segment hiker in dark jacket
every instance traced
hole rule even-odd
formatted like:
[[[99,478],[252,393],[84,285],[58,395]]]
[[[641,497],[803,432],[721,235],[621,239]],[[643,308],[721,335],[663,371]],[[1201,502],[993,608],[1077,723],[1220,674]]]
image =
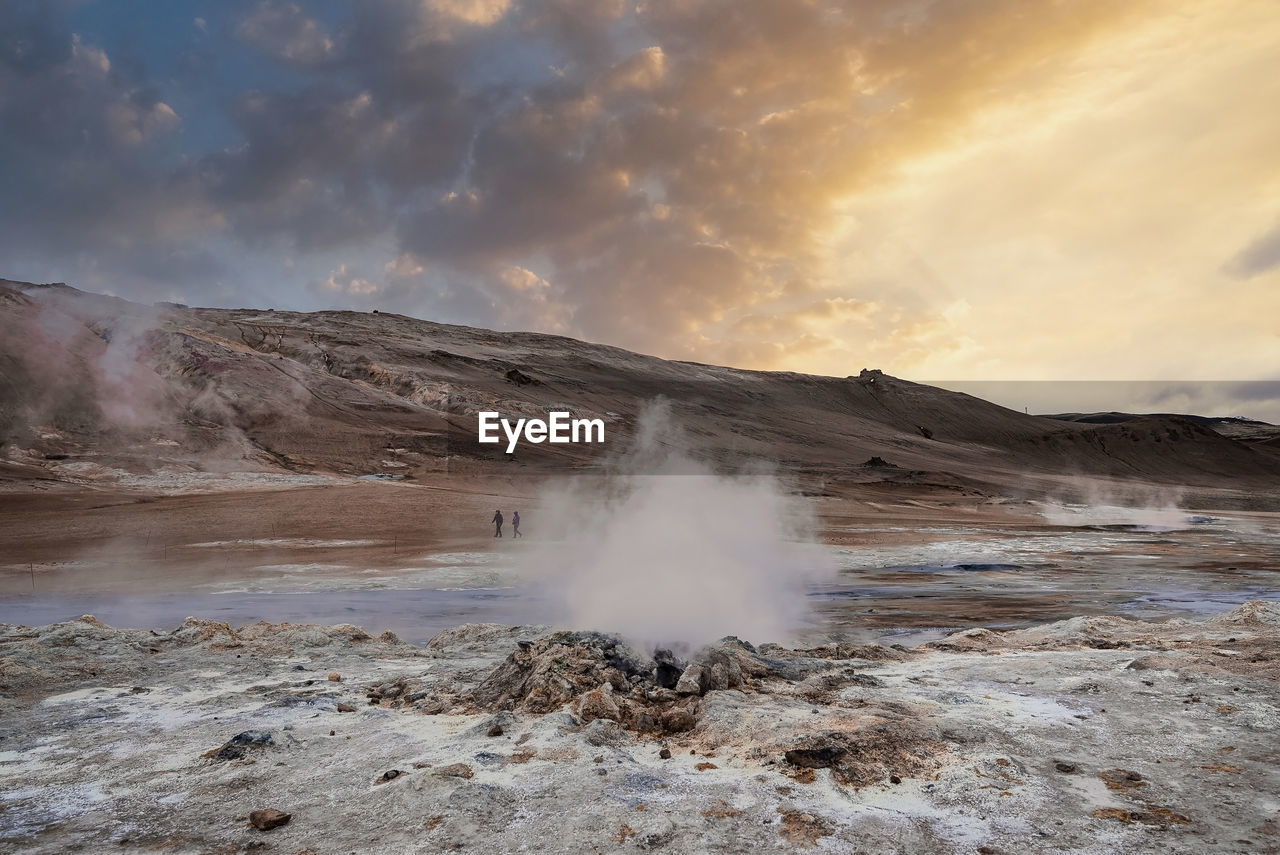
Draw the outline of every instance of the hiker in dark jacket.
[[[492,521],[495,526],[494,538],[501,538],[502,534],[503,516],[500,510],[496,510]]]

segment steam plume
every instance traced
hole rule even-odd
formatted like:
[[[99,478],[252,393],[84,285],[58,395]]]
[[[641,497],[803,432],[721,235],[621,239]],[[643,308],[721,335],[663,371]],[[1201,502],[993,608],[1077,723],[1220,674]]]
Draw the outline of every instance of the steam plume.
[[[539,530],[553,539],[533,554],[522,571],[527,578],[545,583],[571,626],[617,632],[640,645],[700,645],[731,634],[756,642],[784,640],[807,621],[806,585],[835,569],[829,554],[810,537],[807,510],[768,473],[721,475],[690,457],[685,436],[672,424],[669,406],[658,402],[644,408],[634,443],[613,464],[604,479],[578,478],[550,487],[539,504]]]

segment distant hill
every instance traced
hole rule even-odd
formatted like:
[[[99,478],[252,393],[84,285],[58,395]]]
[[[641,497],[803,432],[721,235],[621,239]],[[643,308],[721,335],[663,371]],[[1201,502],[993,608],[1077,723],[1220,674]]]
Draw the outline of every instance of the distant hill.
[[[1093,413],[1066,413],[1046,415],[1045,418],[1087,424],[1117,424],[1130,423],[1146,419],[1180,419],[1204,426],[1222,435],[1248,442],[1268,442],[1280,439],[1280,427],[1267,422],[1240,417],[1214,417],[1186,414],[1159,413],[1153,414],[1134,414],[1113,411]]]
[[[391,314],[336,311],[308,313],[138,304],[57,286],[1,281],[0,286],[0,437],[9,466],[58,478],[92,465],[142,472],[170,465],[203,468],[257,466],[277,471],[425,478],[433,471],[508,471],[511,467],[590,468],[633,431],[643,402],[665,396],[700,456],[719,466],[762,458],[790,470],[833,476],[864,471],[864,462],[876,456],[908,472],[951,472],[960,478],[1017,478],[1023,472],[1103,475],[1185,485],[1274,485],[1280,473],[1280,449],[1273,442],[1239,442],[1215,420],[1173,415],[1088,414],[1026,415],[972,396],[899,379],[872,369],[841,377],[754,371],[667,360],[558,336],[476,329]],[[476,443],[477,411],[493,409],[512,416],[542,416],[556,408],[607,422],[607,446],[521,445],[513,461],[499,449]]]

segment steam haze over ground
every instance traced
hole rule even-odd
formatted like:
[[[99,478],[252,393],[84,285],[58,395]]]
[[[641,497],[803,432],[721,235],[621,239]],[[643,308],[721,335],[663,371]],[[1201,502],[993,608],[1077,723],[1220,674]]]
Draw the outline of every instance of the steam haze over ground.
[[[643,407],[631,446],[603,464],[603,472],[555,481],[539,497],[537,526],[543,540],[518,567],[524,576],[547,587],[549,599],[564,602],[564,625],[616,632],[648,648],[674,645],[688,650],[728,635],[773,642],[789,639],[812,621],[807,594],[812,585],[835,577],[835,559],[814,539],[811,509],[771,474],[718,473],[688,456],[689,438],[672,419],[669,403],[658,401]]]

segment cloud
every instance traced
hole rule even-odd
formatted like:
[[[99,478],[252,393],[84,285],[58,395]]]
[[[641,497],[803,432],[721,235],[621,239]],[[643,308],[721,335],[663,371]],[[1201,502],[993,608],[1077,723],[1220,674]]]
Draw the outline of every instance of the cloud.
[[[173,131],[180,126],[181,120],[169,105],[160,101],[147,102],[132,95],[127,98],[108,105],[106,109],[106,124],[113,139],[121,145],[138,146],[159,135]]]
[[[353,298],[361,304],[366,303],[368,298],[379,294],[382,289],[378,284],[348,269],[347,265],[343,264],[331,272],[326,279],[318,283],[315,289],[318,293],[338,297]]]
[[[202,194],[199,177],[183,165],[178,151],[185,122],[175,105],[133,62],[115,63],[102,47],[73,31],[67,16],[75,4],[4,2],[0,8],[0,127],[0,191],[7,203],[0,207],[0,257],[7,259],[6,274],[41,280],[65,279],[88,287],[140,297],[172,298],[174,281],[210,290],[225,265],[197,241],[221,228],[221,215]]]
[[[408,253],[403,253],[383,266],[389,279],[411,279],[424,273],[425,267],[420,260]]]
[[[661,47],[655,45],[644,49],[614,66],[602,80],[602,87],[605,91],[614,92],[632,90],[651,91],[658,87],[667,77],[666,55]]]
[[[1231,275],[1240,279],[1248,279],[1272,270],[1280,266],[1280,222],[1269,230],[1259,235],[1229,261],[1225,269]]]
[[[424,4],[429,10],[442,18],[474,26],[489,26],[500,20],[511,8],[513,0],[424,0]]]
[[[560,332],[678,358],[846,374],[865,365],[929,376],[1192,372],[1196,357],[1175,342],[1195,335],[1219,372],[1255,377],[1280,359],[1280,345],[1258,319],[1276,316],[1276,213],[1256,190],[1272,165],[1280,84],[1269,74],[1277,26],[1264,1],[1028,4],[1007,0],[981,4],[759,0],[371,0],[340,11],[275,0],[211,10],[197,32],[201,85],[114,60],[109,41],[77,26],[74,4],[0,3],[0,123],[0,184],[15,203],[0,212],[0,249],[24,270],[48,269],[134,297],[170,293],[178,282],[194,301],[386,308],[465,323]],[[1234,276],[1234,304],[1224,305],[1214,290]],[[1239,251],[1241,230],[1260,236]]]
[[[236,34],[248,44],[279,60],[304,66],[318,64],[332,57],[335,52],[335,43],[315,19],[306,16],[298,4],[263,0],[240,22]]]
[[[504,268],[499,276],[500,280],[511,289],[518,292],[535,291],[539,289],[545,289],[549,287],[549,283],[544,279],[526,268],[515,266]]]

